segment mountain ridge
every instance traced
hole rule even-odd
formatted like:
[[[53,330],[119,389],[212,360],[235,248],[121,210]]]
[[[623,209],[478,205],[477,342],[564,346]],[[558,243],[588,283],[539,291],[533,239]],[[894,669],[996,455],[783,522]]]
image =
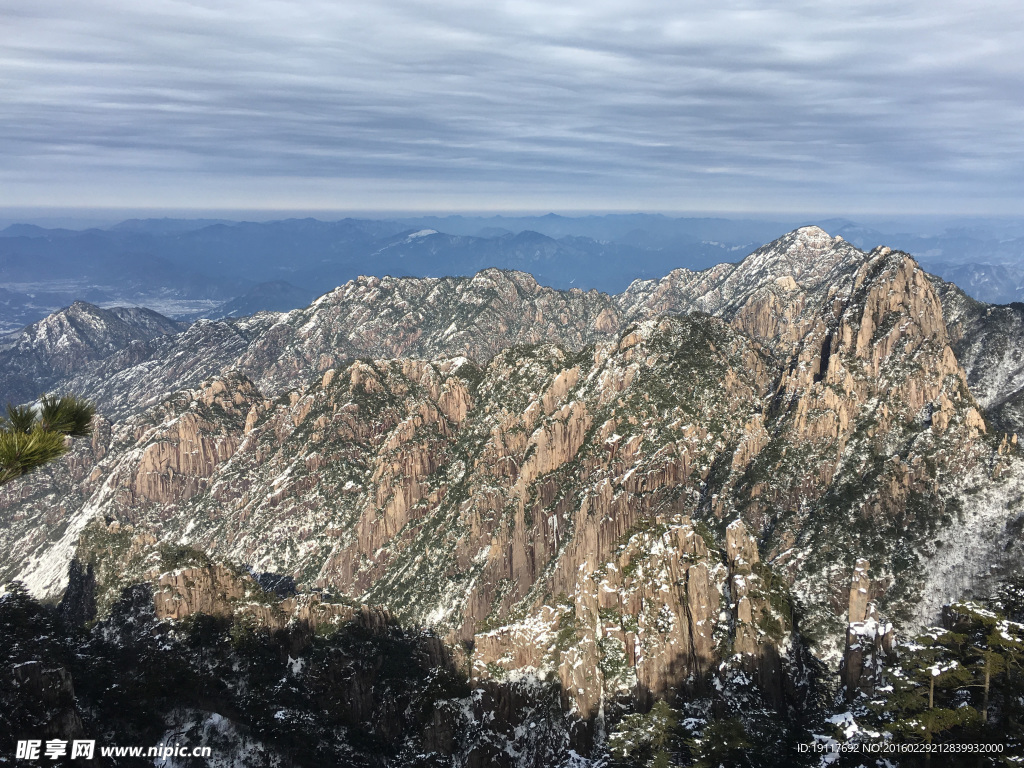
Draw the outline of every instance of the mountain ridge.
[[[466,356],[483,366],[508,347],[554,340],[572,354],[590,344],[621,337],[631,324],[686,309],[717,315],[774,354],[791,353],[795,343],[804,349],[783,365],[800,370],[781,379],[775,397],[783,411],[817,381],[828,387],[841,383],[828,360],[842,357],[842,343],[860,357],[869,353],[875,333],[844,331],[848,338],[836,339],[838,317],[823,323],[806,307],[809,295],[825,290],[818,303],[839,301],[836,281],[846,280],[849,292],[890,261],[901,293],[932,290],[910,258],[882,248],[866,254],[814,227],[806,227],[758,250],[739,265],[721,265],[703,272],[675,271],[656,283],[637,281],[616,298],[592,292],[544,290],[530,275],[487,269],[473,278],[358,278],[319,298],[309,308],[282,315],[265,314],[248,320],[194,324],[183,336],[160,339],[143,362],[122,355],[92,363],[95,372],[69,380],[87,395],[109,393],[114,385],[128,388],[119,403],[151,403],[188,383],[191,388],[221,365],[252,380],[250,417],[267,408],[267,398],[297,387],[359,357],[384,359],[408,356],[423,359]],[[154,359],[187,357],[187,347],[204,365],[172,369],[161,391],[145,395],[132,383],[152,374]],[[839,425],[852,419],[851,406],[839,406],[835,395],[826,395],[825,408]],[[931,339],[938,330],[943,309],[936,302],[927,310],[932,318],[922,332]],[[938,371],[958,371],[952,351],[939,354]],[[845,397],[866,398],[847,380]],[[103,367],[127,364],[115,378]],[[222,338],[236,340],[199,352],[198,344],[223,344]],[[938,350],[950,348],[944,336],[936,340]],[[799,429],[816,434],[810,422]],[[438,316],[452,321],[442,328]],[[977,415],[974,429],[985,427]],[[380,308],[393,307],[396,315]]]
[[[239,575],[243,567],[295,582],[302,610],[327,617],[381,610],[406,625],[427,626],[477,685],[556,685],[562,712],[576,721],[566,738],[586,751],[609,719],[675,696],[695,696],[748,679],[773,708],[796,707],[815,664],[834,671],[851,658],[849,628],[854,621],[849,580],[871,563],[864,601],[903,628],[925,627],[951,600],[988,595],[1010,577],[1024,555],[1018,522],[1024,517],[1024,466],[1015,437],[985,422],[985,403],[1012,427],[1020,375],[1005,328],[1015,329],[1013,308],[986,308],[924,272],[911,256],[882,246],[866,253],[816,227],[804,227],[758,249],[742,262],[633,282],[621,295],[545,288],[527,273],[487,269],[470,278],[356,278],[292,312],[195,323],[183,331],[134,340],[99,357],[78,356],[60,383],[98,401],[92,443],[76,446],[62,462],[0,490],[0,579],[22,579],[36,595],[60,595],[71,568],[88,569],[101,613],[136,583],[148,584],[158,618],[179,620],[229,594],[240,612],[276,627],[287,619]],[[997,360],[1003,375],[982,370]]]

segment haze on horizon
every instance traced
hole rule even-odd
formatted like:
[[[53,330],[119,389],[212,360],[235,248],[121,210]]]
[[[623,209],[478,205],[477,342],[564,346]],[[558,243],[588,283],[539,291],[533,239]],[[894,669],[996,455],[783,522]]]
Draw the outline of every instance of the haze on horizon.
[[[701,3],[684,8],[670,2],[509,2],[487,6],[457,0],[356,2],[156,0],[142,5],[118,0],[5,0],[0,7],[0,90],[5,108],[0,115],[0,207],[10,210],[80,207],[165,210],[672,211],[764,214],[807,211],[1004,215],[1019,213],[1024,185],[1024,65],[1018,53],[1024,6],[1008,2],[789,2],[769,7],[747,2]]]

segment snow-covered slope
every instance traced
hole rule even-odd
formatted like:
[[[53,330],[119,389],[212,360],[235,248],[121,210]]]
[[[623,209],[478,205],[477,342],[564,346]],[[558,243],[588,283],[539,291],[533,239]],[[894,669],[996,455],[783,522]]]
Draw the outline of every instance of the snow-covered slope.
[[[921,611],[957,566],[957,589],[988,583],[984,557],[967,548],[937,552],[951,525],[967,537],[972,518],[995,530],[1016,518],[1019,499],[987,494],[995,466],[1017,467],[1017,447],[990,433],[970,388],[977,363],[965,374],[955,351],[968,335],[959,314],[949,331],[940,299],[951,301],[908,255],[882,248],[865,253],[815,227],[805,227],[759,249],[742,262],[635,283],[621,296],[545,289],[527,274],[488,269],[472,278],[359,278],[296,311],[193,326],[72,365],[58,383],[95,399],[103,415],[91,446],[80,446],[63,464],[1,491],[3,574],[27,578],[40,594],[60,590],[59,575],[87,518],[135,526],[154,542],[196,545],[214,556],[292,575],[301,583],[388,605],[407,619],[435,624],[468,643],[480,631],[531,616],[559,594],[579,592],[578,568],[617,568],[617,547],[660,516],[673,531],[689,516],[722,542],[728,522],[741,518],[757,539],[762,557],[793,586],[823,655],[834,654],[842,629],[841,593],[857,556],[872,560],[880,605],[902,618]],[[966,503],[955,477],[978,477],[980,510]],[[1017,380],[1012,375],[987,381],[985,398],[994,398]],[[976,338],[983,354],[994,354],[994,332]]]

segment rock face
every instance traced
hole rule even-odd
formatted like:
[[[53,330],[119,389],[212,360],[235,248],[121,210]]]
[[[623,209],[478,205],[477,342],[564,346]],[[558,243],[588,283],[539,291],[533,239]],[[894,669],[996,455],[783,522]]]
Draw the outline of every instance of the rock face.
[[[34,399],[60,380],[96,361],[164,335],[181,333],[183,325],[150,310],[139,308],[117,308],[106,310],[79,300],[67,308],[25,328],[21,333],[8,339],[0,348],[0,403],[20,403]]]
[[[110,421],[99,421],[93,445],[77,447],[63,464],[0,490],[5,575],[22,577],[37,593],[59,593],[72,554],[93,562],[107,589],[147,576],[161,547],[186,545],[217,561],[292,576],[308,596],[318,589],[389,610],[398,620],[429,626],[461,649],[478,680],[556,680],[566,708],[595,723],[619,700],[650,703],[675,691],[701,690],[724,660],[742,669],[773,700],[790,696],[794,656],[809,637],[819,657],[836,667],[845,655],[848,687],[864,685],[851,651],[875,613],[921,621],[930,596],[944,591],[946,562],[966,591],[987,577],[991,544],[968,551],[944,532],[983,514],[997,532],[1024,512],[1012,488],[1022,472],[1015,442],[992,436],[957,355],[966,326],[946,327],[942,292],[908,255],[882,248],[866,253],[809,226],[760,249],[741,263],[634,284],[620,296],[546,290],[526,275],[487,270],[470,279],[358,279],[292,313],[194,326],[182,335],[154,340],[134,359],[122,351],[66,379],[99,401]],[[237,585],[205,566],[160,587],[160,610],[169,617],[237,604]],[[874,563],[869,606],[859,591],[848,601],[849,574],[861,556]],[[967,482],[1007,499],[976,509],[963,499]]]
[[[391,622],[391,616],[386,610],[364,606],[356,608],[322,601],[316,593],[276,600],[261,590],[251,577],[216,564],[184,568],[159,574],[150,574],[150,581],[154,583],[153,597],[156,617],[160,619],[181,619],[198,614],[249,619],[258,626],[278,631],[296,622],[311,631],[347,623],[357,619],[366,628],[381,628]]]
[[[970,390],[986,410],[986,416],[997,430],[1012,435],[1024,432],[1024,327],[1024,304],[1016,303],[1003,306],[994,306],[978,302],[965,295],[957,286],[932,278],[941,297],[954,351],[966,372]]]
[[[596,557],[585,560],[578,568],[580,576],[574,590],[553,607],[543,605],[538,613],[498,629],[477,634],[474,639],[473,670],[483,678],[530,670],[543,679],[549,676],[559,681],[570,709],[590,718],[601,711],[604,699],[631,698],[649,702],[687,684],[693,689],[704,684],[719,651],[713,633],[719,621],[719,606],[727,572],[716,553],[712,554],[687,517],[671,520],[659,519],[655,528],[629,540],[629,545],[618,548],[612,560],[595,569]]]
[[[159,618],[179,619],[202,612],[214,616],[228,616],[233,614],[233,604],[243,599],[247,591],[241,578],[222,566],[214,566],[188,568],[162,574],[158,578],[154,598],[156,613]]]
[[[860,692],[874,697],[876,687],[881,686],[884,663],[893,654],[894,640],[894,626],[882,620],[874,602],[870,600],[871,582],[869,576],[870,563],[864,559],[857,559],[850,586],[848,621],[845,650],[841,667],[841,679],[846,697],[852,699]]]
[[[52,738],[68,740],[83,737],[83,724],[75,706],[74,684],[69,673],[63,667],[49,667],[41,661],[28,661],[13,667],[13,686],[23,700],[39,713],[38,726],[32,733],[16,734],[25,738],[41,739]]]
[[[119,476],[115,481],[115,487],[129,506],[149,502],[166,503],[188,499],[204,490],[217,467],[232,457],[239,444],[239,427],[244,424],[254,409],[258,411],[263,399],[250,382],[236,375],[225,379],[217,378],[201,389],[190,393],[188,398],[168,402],[165,408],[157,411],[156,424],[149,428],[143,426],[132,435],[136,444],[145,446],[132,463],[132,476]]]

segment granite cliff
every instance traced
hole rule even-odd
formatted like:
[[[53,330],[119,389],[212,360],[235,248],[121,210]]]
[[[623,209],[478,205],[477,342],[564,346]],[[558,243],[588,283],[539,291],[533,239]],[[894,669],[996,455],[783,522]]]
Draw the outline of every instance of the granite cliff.
[[[848,689],[860,686],[857,628],[883,617],[909,629],[937,621],[943,603],[989,592],[1019,563],[1023,466],[1018,451],[1020,371],[1005,329],[1018,327],[1014,308],[982,308],[924,271],[906,254],[881,248],[867,253],[809,226],[765,246],[738,263],[637,282],[619,296],[542,288],[527,274],[487,270],[472,278],[359,278],[293,312],[198,324],[73,361],[47,378],[99,402],[94,441],[75,449],[62,464],[0,490],[2,576],[23,580],[38,595],[60,595],[72,560],[94,568],[100,612],[135,582],[153,585],[158,615],[175,619],[198,612],[247,614],[265,627],[352,619],[361,604],[441,637],[455,665],[493,692],[497,708],[531,686],[557,685],[569,746],[586,753],[626,714],[677,696],[696,698],[747,678],[769,705],[784,710],[806,700],[815,663],[843,670]],[[244,584],[241,566],[293,578],[300,596],[270,602]],[[850,596],[851,575],[867,571],[861,557],[872,563],[861,604]],[[168,547],[191,553],[173,569]]]

